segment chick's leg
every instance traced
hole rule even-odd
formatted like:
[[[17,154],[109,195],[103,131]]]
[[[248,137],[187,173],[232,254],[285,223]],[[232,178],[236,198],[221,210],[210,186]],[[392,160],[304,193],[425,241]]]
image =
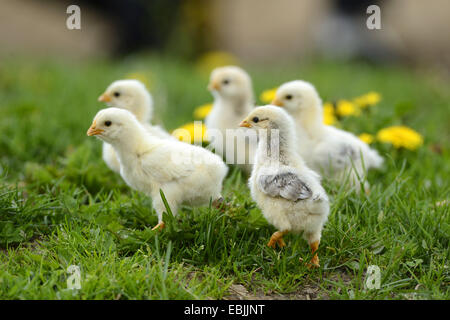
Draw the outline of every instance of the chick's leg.
[[[318,255],[316,252],[318,250],[319,244],[319,240],[310,243],[310,245],[311,251],[313,255],[313,256],[309,264],[308,263],[308,268],[319,267],[320,267]]]
[[[158,220],[158,224],[151,230],[161,230],[165,227],[165,223],[163,221],[163,215],[167,210],[165,205],[162,199],[158,193],[157,195],[153,195],[154,202],[153,203],[153,207],[157,214]],[[178,194],[169,189],[169,190],[165,189],[165,197],[170,210],[175,217],[177,215],[179,204],[177,201]]]
[[[157,230],[161,231],[165,226],[165,224],[162,219],[162,213],[161,209],[156,206],[158,208],[155,208],[157,212],[158,218],[158,224],[152,228],[153,232],[155,230]]]
[[[153,206],[157,214],[158,220],[158,224],[153,227],[152,230],[157,230],[161,231],[165,226],[165,224],[163,221],[163,213],[165,209],[164,205],[161,199],[155,199]]]
[[[278,244],[279,247],[282,248],[286,245],[283,239],[283,236],[289,232],[287,231],[276,231],[271,237],[267,245],[272,248],[274,249],[276,248],[276,244]]]

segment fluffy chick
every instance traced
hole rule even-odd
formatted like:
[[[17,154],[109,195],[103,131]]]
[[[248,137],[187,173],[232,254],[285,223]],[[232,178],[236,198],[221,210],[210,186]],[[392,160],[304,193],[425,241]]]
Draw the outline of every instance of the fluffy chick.
[[[360,187],[359,181],[364,178],[368,169],[381,167],[383,159],[376,150],[372,149],[352,133],[323,124],[323,111],[322,102],[314,86],[308,82],[296,80],[284,84],[278,88],[273,104],[284,108],[294,118],[299,143],[299,151],[309,167],[323,173],[341,182],[346,179],[359,193]],[[364,187],[368,190],[367,181]]]
[[[316,252],[320,243],[322,229],[327,219],[329,212],[329,201],[326,193],[321,185],[319,175],[307,167],[297,151],[297,146],[295,128],[292,118],[282,109],[270,105],[254,109],[241,123],[240,126],[251,128],[258,131],[259,141],[254,165],[249,181],[249,185],[252,197],[260,208],[266,220],[279,230],[273,234],[267,246],[275,248],[277,243],[280,247],[286,246],[282,238],[289,230],[296,233],[303,232],[303,236],[310,246],[313,254],[311,266],[319,267],[319,259]]]
[[[214,201],[221,199],[222,183],[228,169],[220,157],[203,148],[178,141],[174,139],[162,139],[146,130],[133,114],[127,110],[116,108],[108,108],[99,111],[95,117],[91,126],[87,132],[88,136],[96,136],[113,147],[118,157],[120,164],[120,173],[125,182],[131,187],[146,194],[152,198],[153,206],[158,216],[158,225],[153,229],[165,227],[162,218],[165,207],[160,195],[162,189],[174,216],[181,204],[201,205],[209,203],[210,199]]]
[[[98,101],[104,102],[109,106],[130,110],[151,134],[163,138],[172,138],[172,136],[159,126],[155,126],[150,124],[153,114],[153,100],[151,95],[148,91],[143,83],[137,80],[125,80],[118,80],[109,85],[105,92],[98,98]],[[110,169],[118,173],[120,170],[120,164],[113,148],[108,144],[104,142],[102,156],[105,162]]]
[[[247,72],[240,68],[235,66],[227,66],[214,69],[210,76],[210,82],[208,87],[214,98],[213,108],[205,120],[206,125],[209,138],[216,153],[221,155],[230,164],[236,164],[248,174],[252,171],[250,164],[253,160],[256,149],[256,138],[248,136],[248,130],[244,130],[239,127],[240,120],[254,108],[254,99],[251,79]],[[222,136],[210,136],[214,129]],[[244,144],[239,142],[244,140]]]

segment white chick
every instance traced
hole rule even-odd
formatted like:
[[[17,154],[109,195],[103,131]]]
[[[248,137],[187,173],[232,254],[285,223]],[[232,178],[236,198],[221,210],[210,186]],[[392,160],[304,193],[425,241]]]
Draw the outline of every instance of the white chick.
[[[145,127],[152,134],[162,138],[173,138],[172,136],[159,126],[155,126],[150,124],[151,119],[153,115],[153,100],[151,95],[148,91],[143,83],[137,80],[128,79],[126,80],[118,80],[109,85],[105,92],[98,98],[98,101],[104,102],[109,106],[126,109],[132,112],[136,117]],[[113,148],[108,144],[104,142],[102,156],[105,162],[110,169],[118,173],[120,172],[120,165]]]
[[[239,127],[240,120],[254,108],[254,99],[251,79],[247,72],[240,68],[235,66],[227,66],[214,69],[210,76],[210,82],[208,87],[214,98],[214,102],[212,110],[205,120],[209,139],[217,154],[221,155],[230,164],[236,164],[248,174],[251,172],[251,164],[253,161],[257,143],[255,135],[249,136],[249,132]],[[218,132],[221,136],[213,136],[211,132]]]
[[[220,157],[203,148],[178,141],[174,139],[163,139],[146,130],[133,114],[127,110],[116,108],[108,108],[99,111],[95,117],[91,126],[87,132],[88,136],[96,136],[113,147],[118,157],[120,164],[120,173],[125,182],[131,187],[146,194],[152,198],[153,207],[158,215],[158,225],[152,229],[163,228],[164,224],[162,217],[165,207],[160,195],[161,188],[174,215],[181,204],[201,205],[206,204],[212,199],[213,203],[221,200],[222,182],[227,173],[228,169]]]
[[[267,221],[278,229],[271,237],[268,246],[275,248],[277,243],[281,248],[285,246],[283,236],[290,231],[297,233],[303,232],[303,236],[310,246],[313,254],[310,266],[319,266],[319,259],[317,253],[323,226],[327,220],[329,212],[329,201],[326,193],[320,184],[320,175],[308,168],[297,151],[297,145],[294,121],[285,111],[277,107],[270,105],[256,108],[241,122],[240,126],[251,128],[258,131],[259,140],[254,165],[249,181],[249,185],[252,197],[260,208]]]
[[[321,100],[314,86],[308,82],[296,80],[284,84],[278,88],[273,104],[284,108],[294,118],[299,143],[299,152],[309,166],[316,171],[321,172],[341,182],[347,179],[351,186],[355,187],[356,191],[360,192],[360,182],[365,176],[368,169],[381,167],[384,158],[353,134],[323,123],[323,110]],[[364,188],[368,191],[368,185],[366,181]]]

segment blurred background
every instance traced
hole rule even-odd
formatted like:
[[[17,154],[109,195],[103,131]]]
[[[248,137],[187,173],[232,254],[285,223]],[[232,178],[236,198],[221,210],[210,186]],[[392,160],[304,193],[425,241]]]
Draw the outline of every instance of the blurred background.
[[[287,0],[169,0],[95,0],[91,1],[33,0],[0,0],[0,58],[13,55],[54,56],[75,59],[103,57],[121,57],[128,54],[146,51],[156,51],[189,59],[196,58],[211,50],[225,51],[233,54],[242,61],[263,62],[279,59],[283,61],[298,60],[313,56],[331,59],[363,59],[373,62],[398,62],[434,66],[447,74],[450,64],[450,0],[421,1],[417,0],[380,1],[374,0],[323,0],[309,1]],[[65,27],[66,9],[71,3],[81,7],[81,30],[69,30]],[[381,30],[369,30],[366,26],[366,9],[371,3],[381,7]]]
[[[359,135],[374,136],[383,128],[398,125],[411,127],[424,136],[425,144],[435,153],[447,150],[450,139],[450,94],[449,90],[450,42],[450,0],[421,1],[417,0],[378,1],[356,0],[139,0],[70,0],[0,0],[0,173],[8,171],[12,177],[27,177],[25,167],[34,168],[44,162],[54,168],[65,167],[71,154],[77,150],[92,150],[93,156],[79,167],[82,173],[87,162],[99,161],[100,144],[93,139],[87,139],[86,130],[98,110],[106,106],[96,99],[113,80],[128,78],[141,80],[152,93],[155,104],[153,123],[161,125],[170,132],[180,127],[192,127],[192,121],[204,119],[214,99],[207,89],[210,71],[215,67],[232,64],[242,66],[252,77],[256,105],[270,104],[276,87],[289,80],[303,79],[315,85],[334,119],[332,124]],[[381,29],[369,30],[366,23],[370,15],[366,12],[369,5],[378,5],[381,10]],[[71,14],[66,12],[70,5],[78,5],[81,11],[81,30],[68,30],[66,23]],[[359,113],[353,102],[366,93],[376,100],[377,107]],[[378,149],[389,147],[374,140]]]

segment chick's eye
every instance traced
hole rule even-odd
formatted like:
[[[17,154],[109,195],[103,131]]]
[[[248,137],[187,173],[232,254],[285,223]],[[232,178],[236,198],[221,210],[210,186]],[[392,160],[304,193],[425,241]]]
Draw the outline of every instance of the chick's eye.
[[[119,92],[115,92],[112,94],[116,97],[119,97],[120,95],[120,93]]]
[[[104,125],[108,127],[111,126],[112,122],[108,120],[107,122],[106,120],[104,124],[106,124]]]
[[[230,80],[226,79],[225,79],[221,82],[226,85],[229,84]]]
[[[251,120],[255,123],[259,122],[259,118],[257,117],[255,117]]]
[[[288,100],[291,100],[292,99],[292,95],[287,95],[284,97]]]

